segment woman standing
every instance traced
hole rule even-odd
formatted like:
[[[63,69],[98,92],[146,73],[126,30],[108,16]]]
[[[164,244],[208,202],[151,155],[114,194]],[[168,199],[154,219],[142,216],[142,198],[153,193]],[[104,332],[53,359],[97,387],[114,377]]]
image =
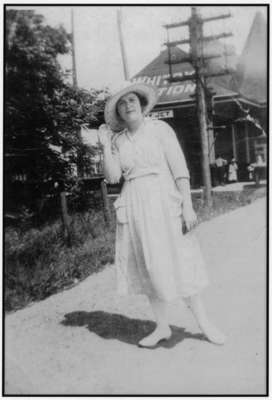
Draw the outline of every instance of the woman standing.
[[[100,126],[99,137],[104,149],[104,168],[106,180],[111,183],[117,183],[123,175],[125,181],[120,195],[115,202],[117,222],[115,262],[118,274],[119,291],[124,294],[134,293],[147,295],[156,319],[157,327],[152,333],[140,341],[139,345],[145,347],[153,347],[160,341],[172,336],[167,317],[167,303],[181,297],[192,310],[202,331],[211,342],[223,344],[226,338],[208,319],[199,293],[208,283],[203,261],[199,248],[195,240],[182,233],[182,216],[189,231],[196,225],[196,216],[192,206],[189,182],[189,174],[183,154],[173,130],[165,122],[149,120],[145,118],[157,101],[157,93],[154,87],[140,83],[133,84],[129,83],[119,90],[106,102],[105,117],[106,125]]]
[[[228,171],[228,181],[231,182],[237,182],[238,179],[237,174],[238,167],[235,158],[233,158],[229,164]]]

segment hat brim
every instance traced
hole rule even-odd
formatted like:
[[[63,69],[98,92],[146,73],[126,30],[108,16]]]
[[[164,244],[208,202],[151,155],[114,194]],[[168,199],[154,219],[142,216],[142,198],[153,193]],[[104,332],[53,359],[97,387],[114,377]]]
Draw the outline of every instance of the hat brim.
[[[150,112],[155,105],[157,101],[158,97],[158,92],[156,87],[149,85],[141,83],[134,83],[125,88],[120,90],[112,96],[107,100],[104,113],[105,121],[110,127],[115,132],[125,129],[125,124],[120,118],[117,114],[116,109],[117,104],[120,98],[129,93],[133,92],[138,94],[144,97],[147,101],[147,105],[143,109],[143,114],[146,115]]]

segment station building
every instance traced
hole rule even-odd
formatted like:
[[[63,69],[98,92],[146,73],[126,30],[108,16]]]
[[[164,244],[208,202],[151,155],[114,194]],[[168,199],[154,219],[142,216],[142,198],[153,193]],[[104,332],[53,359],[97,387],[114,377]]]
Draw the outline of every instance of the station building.
[[[225,76],[207,78],[206,86],[211,94],[208,111],[210,120],[209,139],[209,154],[211,167],[213,165],[216,155],[219,154],[229,161],[234,157],[237,161],[239,169],[238,180],[248,180],[248,173],[247,166],[254,161],[259,154],[266,163],[267,155],[267,58],[267,32],[266,21],[261,13],[257,13],[255,17],[243,50],[239,57],[231,56],[207,60],[207,72],[215,73],[229,66],[234,67],[231,73]],[[202,184],[201,167],[201,143],[196,111],[195,90],[195,82],[190,80],[179,82],[169,83],[168,49],[159,54],[156,58],[131,79],[135,82],[142,82],[157,85],[159,94],[159,101],[151,113],[152,117],[163,119],[172,126],[184,151],[191,175],[192,185],[197,187]],[[172,76],[182,78],[193,73],[193,66],[186,62],[181,64],[172,64]],[[224,52],[224,45],[219,41],[213,41],[205,49],[205,54]],[[189,56],[177,46],[171,49],[171,57],[179,59]]]

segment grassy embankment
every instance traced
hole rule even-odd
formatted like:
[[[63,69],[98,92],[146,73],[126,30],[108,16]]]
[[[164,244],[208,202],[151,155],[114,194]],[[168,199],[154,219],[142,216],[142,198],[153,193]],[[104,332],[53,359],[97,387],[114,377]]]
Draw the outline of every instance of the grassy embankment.
[[[71,286],[91,274],[99,271],[108,263],[113,262],[114,252],[114,245],[115,225],[114,221],[108,229],[105,224],[102,211],[92,211],[74,214],[71,218],[72,246],[68,247],[64,244],[61,220],[38,229],[6,228],[5,237],[5,310],[10,311],[21,308],[34,301],[41,300],[52,294]],[[260,188],[252,187],[241,192],[235,193],[231,192],[217,193],[213,195],[213,207],[209,209],[203,206],[203,202],[197,194],[193,196],[194,207],[198,215],[199,223],[234,209],[248,204],[260,197],[266,196],[266,188]]]

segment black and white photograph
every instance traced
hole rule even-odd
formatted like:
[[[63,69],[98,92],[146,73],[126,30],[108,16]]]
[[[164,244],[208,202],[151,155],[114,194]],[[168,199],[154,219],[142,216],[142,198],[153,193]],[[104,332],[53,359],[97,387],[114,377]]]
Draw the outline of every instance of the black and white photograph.
[[[2,4],[3,20],[3,283],[2,396],[268,396],[268,172],[269,3],[252,4],[128,3],[112,4],[72,3],[14,4]]]

